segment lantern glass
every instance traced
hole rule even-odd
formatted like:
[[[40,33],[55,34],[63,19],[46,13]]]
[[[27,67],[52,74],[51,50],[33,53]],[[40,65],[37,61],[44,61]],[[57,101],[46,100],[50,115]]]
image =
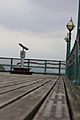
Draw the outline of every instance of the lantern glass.
[[[75,27],[73,22],[71,17],[71,20],[68,22],[66,26],[69,31],[72,31],[74,28]]]

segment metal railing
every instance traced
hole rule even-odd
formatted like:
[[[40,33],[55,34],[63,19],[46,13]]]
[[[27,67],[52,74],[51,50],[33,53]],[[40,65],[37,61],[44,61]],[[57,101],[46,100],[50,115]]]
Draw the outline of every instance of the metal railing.
[[[80,85],[80,35],[75,41],[74,45],[70,53],[67,61],[66,70],[66,74],[68,78],[69,78],[76,83],[79,83]]]
[[[32,70],[32,72],[38,74],[36,73],[41,74],[51,74],[60,75],[65,74],[65,61],[52,60],[48,60],[36,59],[25,59],[24,62],[24,67],[26,67]],[[3,72],[7,72],[12,71],[13,68],[16,67],[20,66],[21,59],[19,58],[14,58],[0,57],[0,71]]]

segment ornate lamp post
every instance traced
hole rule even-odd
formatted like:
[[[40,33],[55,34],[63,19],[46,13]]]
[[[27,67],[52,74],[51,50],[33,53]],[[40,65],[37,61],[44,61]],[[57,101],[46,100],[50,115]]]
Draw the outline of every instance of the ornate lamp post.
[[[67,44],[66,55],[66,63],[67,65],[67,61],[69,52],[69,34],[67,32],[67,36],[64,38]]]
[[[69,31],[69,49],[68,54],[69,56],[71,45],[71,32],[74,28],[75,27],[73,22],[72,19],[72,17],[69,22],[68,22],[66,26]]]
[[[66,70],[65,74],[68,75],[68,72],[67,67],[68,61],[69,49],[69,34],[67,32],[67,36],[64,38],[67,44],[66,55]]]
[[[67,35],[67,38],[66,36],[65,40],[67,43],[66,58],[66,74],[68,78],[69,76],[69,69],[67,65],[68,65],[68,58],[70,53],[71,43],[71,33],[74,28],[75,27],[73,22],[72,19],[72,17],[69,22],[68,22],[66,26],[69,32]]]

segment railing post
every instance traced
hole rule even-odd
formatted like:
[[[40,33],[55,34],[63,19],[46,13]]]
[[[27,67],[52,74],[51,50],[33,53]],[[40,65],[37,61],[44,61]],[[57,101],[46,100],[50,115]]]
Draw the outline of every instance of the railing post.
[[[61,74],[61,61],[59,61],[59,77]]]
[[[47,60],[45,60],[44,72],[44,74],[46,74],[47,66]]]
[[[11,60],[10,71],[12,71],[13,62],[13,58],[11,58]]]
[[[28,69],[30,69],[30,60],[28,58]]]

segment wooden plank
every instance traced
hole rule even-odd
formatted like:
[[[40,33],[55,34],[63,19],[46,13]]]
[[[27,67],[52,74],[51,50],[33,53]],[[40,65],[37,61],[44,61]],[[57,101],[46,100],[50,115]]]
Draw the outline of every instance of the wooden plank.
[[[45,81],[46,80],[42,81],[42,79],[36,80],[34,80],[34,81],[30,79],[30,81],[26,81],[28,80],[22,82],[18,82],[17,80],[17,83],[13,83],[9,84],[7,82],[7,86],[6,84],[2,85],[0,85],[0,94],[6,93],[11,91],[19,89],[24,88],[33,84],[40,83],[40,82],[43,83],[44,81],[47,82],[47,80]]]
[[[34,75],[30,76],[20,75],[0,74],[0,119],[3,120],[69,120],[73,119],[76,120],[80,120],[80,106],[79,108],[80,104],[79,99],[80,101],[80,89],[78,90],[69,82],[65,81],[64,83],[63,78],[64,77],[60,77],[51,75]],[[73,117],[71,115],[72,113]],[[74,107],[73,105],[74,103]]]
[[[30,86],[21,87],[20,89],[16,89],[12,91],[8,92],[4,94],[1,94],[0,97],[0,108],[1,108],[6,105],[19,99],[23,97],[29,93],[33,91],[31,90],[35,90],[35,89],[40,87],[44,85],[44,84],[50,80],[47,80],[46,82],[44,81],[39,82],[34,84],[28,85]]]
[[[76,85],[72,84],[71,81],[65,78],[64,77],[65,83],[66,91],[68,102],[70,115],[71,117],[71,119],[76,120],[80,120],[80,89],[77,88]]]
[[[69,111],[68,113],[68,108],[67,104],[65,91],[64,86],[63,80],[61,78],[59,81],[55,86],[52,91],[47,98],[44,103],[41,107],[36,115],[33,120],[70,120]]]
[[[38,103],[39,105],[41,101],[42,102],[48,93],[54,85],[55,81],[56,83],[57,77],[56,78],[53,76],[41,76],[43,75],[35,76],[33,74],[32,78],[30,75],[28,78],[26,77],[27,80],[29,80],[30,78],[31,82],[32,83],[32,81],[34,78],[34,76],[36,81],[38,78],[38,82],[35,83],[37,84],[32,84],[33,85],[23,87],[19,89],[11,91],[12,92],[7,92],[3,94],[0,95],[0,119],[3,120],[22,120],[26,118],[26,117],[30,117],[29,113],[30,114],[32,114],[34,112],[34,108],[35,110],[37,105],[38,107]],[[4,79],[8,81],[9,78],[9,85],[12,80],[13,80],[12,77],[10,81],[9,77],[8,75],[7,79]],[[19,80],[24,79],[24,76],[22,78],[18,78],[21,79]],[[6,84],[4,81],[4,85]],[[15,83],[13,86],[15,87]],[[9,86],[10,88],[11,90],[11,86]],[[7,76],[5,75],[6,76],[2,78],[4,78]],[[16,77],[17,79],[17,74]],[[25,94],[28,93],[30,94]],[[21,95],[24,94],[23,96]],[[18,97],[21,96],[23,97]],[[2,89],[1,87],[0,89]],[[21,87],[21,84],[20,85]],[[32,92],[29,92],[30,91]],[[16,99],[17,98],[19,99]]]
[[[18,120],[22,119],[22,120],[26,118],[30,114],[33,110],[40,102],[46,95],[53,85],[54,82],[52,81],[49,83],[48,83],[40,88],[36,90],[28,95],[27,95],[20,99],[5,107],[0,110],[0,116],[1,120],[11,120],[12,117],[14,120]]]

